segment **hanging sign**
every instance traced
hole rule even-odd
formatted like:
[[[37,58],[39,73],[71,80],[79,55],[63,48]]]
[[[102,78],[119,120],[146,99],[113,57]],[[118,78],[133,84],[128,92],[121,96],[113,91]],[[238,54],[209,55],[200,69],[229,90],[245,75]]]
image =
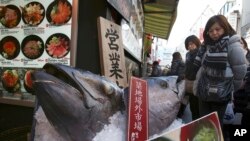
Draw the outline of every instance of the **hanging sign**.
[[[109,78],[115,82],[118,86],[123,88],[127,87],[127,78],[125,64],[124,48],[123,47],[121,33],[121,27],[118,25],[112,22],[101,17],[99,17],[98,20],[98,26],[99,44],[100,58],[102,74],[103,75]]]
[[[131,77],[130,84],[129,106],[129,114],[128,112],[129,117],[128,124],[128,130],[127,141],[144,141],[148,139],[148,100],[147,85],[147,81],[135,77]]]

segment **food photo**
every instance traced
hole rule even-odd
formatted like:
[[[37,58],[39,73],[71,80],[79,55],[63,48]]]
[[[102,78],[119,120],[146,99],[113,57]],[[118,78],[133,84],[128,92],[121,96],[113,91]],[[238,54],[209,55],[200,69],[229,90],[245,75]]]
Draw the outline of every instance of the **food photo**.
[[[7,5],[3,7],[2,8],[0,16],[0,21],[3,26],[7,28],[13,28],[17,26],[20,22],[21,18],[21,12],[19,8],[15,5]]]
[[[46,51],[50,57],[51,56],[53,58],[62,58],[64,57],[69,53],[70,49],[70,40],[68,36],[64,34],[58,33],[52,35],[47,39],[46,44]]]
[[[1,78],[2,84],[4,89],[9,92],[14,93],[20,90],[21,87],[20,78],[18,74],[17,70],[13,69],[7,69],[2,73]]]
[[[181,128],[180,139],[182,141],[188,141],[186,140],[193,141],[223,141],[222,133],[221,130],[220,125],[218,121],[219,120],[214,117],[216,116],[209,116],[211,117],[206,117],[202,119],[191,123],[187,126],[185,126]]]
[[[65,24],[71,19],[72,13],[72,5],[66,0],[57,0],[53,2],[52,2],[48,7],[46,11],[46,15],[47,19],[50,24],[58,26],[61,25]]]
[[[43,20],[45,16],[45,9],[43,5],[41,3],[37,2],[31,2],[27,4],[23,7],[21,7],[22,11],[22,18],[24,23],[31,26],[36,26],[40,24]]]
[[[8,59],[6,60],[11,60],[15,58],[19,55],[20,51],[20,44],[18,40],[13,36],[7,36],[3,38],[0,42],[0,52],[3,58]]]
[[[23,81],[24,81],[23,84],[24,82],[24,87],[27,92],[32,93],[33,91],[33,83],[32,85],[33,82],[31,76],[34,71],[35,70],[28,69],[30,70],[26,70]]]
[[[21,46],[22,53],[25,54],[23,55],[29,59],[36,59],[38,58],[43,54],[44,50],[44,45],[43,41],[39,36],[35,35],[28,35],[30,36],[26,36],[23,40]]]

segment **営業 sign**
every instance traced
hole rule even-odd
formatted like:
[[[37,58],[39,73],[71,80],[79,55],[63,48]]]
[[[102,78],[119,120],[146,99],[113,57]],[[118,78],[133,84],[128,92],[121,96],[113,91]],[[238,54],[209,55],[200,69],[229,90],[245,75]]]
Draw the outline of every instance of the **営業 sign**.
[[[127,77],[125,65],[125,61],[124,50],[122,42],[121,33],[121,27],[118,25],[112,22],[101,17],[99,17],[98,20],[98,30],[99,40],[100,58],[102,74],[107,77],[114,81],[119,87],[123,87],[123,88],[127,87]]]

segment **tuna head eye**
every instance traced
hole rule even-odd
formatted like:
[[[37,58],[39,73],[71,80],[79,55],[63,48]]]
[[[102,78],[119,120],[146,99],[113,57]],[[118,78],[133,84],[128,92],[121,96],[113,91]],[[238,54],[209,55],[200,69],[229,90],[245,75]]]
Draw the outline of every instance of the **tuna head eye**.
[[[168,83],[165,81],[161,81],[160,84],[161,87],[164,88],[168,88]]]
[[[104,83],[104,90],[105,94],[109,95],[113,94],[115,90],[113,89],[115,88],[111,87],[113,86],[107,83]]]

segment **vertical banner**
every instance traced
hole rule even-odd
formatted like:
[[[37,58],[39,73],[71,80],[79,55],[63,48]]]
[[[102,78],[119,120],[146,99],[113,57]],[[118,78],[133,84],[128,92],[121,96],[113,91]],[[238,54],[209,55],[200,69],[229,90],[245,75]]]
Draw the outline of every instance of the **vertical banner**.
[[[125,61],[124,50],[122,42],[121,31],[121,27],[118,25],[112,22],[101,17],[99,17],[98,20],[98,29],[100,58],[102,74],[107,77],[114,81],[118,86],[123,88],[127,87],[127,77],[125,65]]]
[[[139,79],[135,77],[131,77],[130,84],[129,106],[129,110],[128,117],[129,117],[128,124],[128,130],[127,141],[144,141],[148,139],[148,96],[147,85],[147,81],[140,79]]]

